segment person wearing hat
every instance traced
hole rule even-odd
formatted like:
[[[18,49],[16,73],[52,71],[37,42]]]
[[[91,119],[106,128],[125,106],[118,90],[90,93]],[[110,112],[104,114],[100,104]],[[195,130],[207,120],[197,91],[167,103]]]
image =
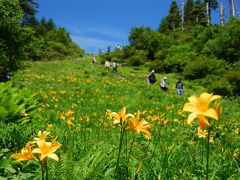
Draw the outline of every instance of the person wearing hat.
[[[163,91],[168,92],[168,85],[167,78],[165,75],[165,78],[164,76],[160,82],[160,87]]]
[[[155,84],[156,80],[155,72],[153,69],[148,75],[148,84]]]

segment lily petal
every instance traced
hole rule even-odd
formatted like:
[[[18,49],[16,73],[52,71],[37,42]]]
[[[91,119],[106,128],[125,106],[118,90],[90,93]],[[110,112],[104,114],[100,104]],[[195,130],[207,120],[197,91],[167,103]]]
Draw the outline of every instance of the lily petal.
[[[187,123],[188,124],[190,125],[195,118],[197,117],[197,113],[194,112],[192,113],[188,116]]]
[[[197,107],[195,107],[197,106],[191,103],[186,103],[183,108],[183,111],[194,112],[198,111]]]
[[[48,156],[48,157],[54,159],[52,160],[58,161],[59,160],[58,156],[54,153],[53,153],[49,155]]]
[[[205,116],[212,118],[216,120],[218,120],[218,116],[217,112],[213,109],[211,109],[213,108],[209,109],[205,112],[202,114]]]

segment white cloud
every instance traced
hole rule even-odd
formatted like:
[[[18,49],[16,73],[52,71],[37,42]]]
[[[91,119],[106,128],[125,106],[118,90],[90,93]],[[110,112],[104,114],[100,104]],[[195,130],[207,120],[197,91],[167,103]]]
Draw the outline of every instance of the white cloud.
[[[66,26],[68,30],[71,34],[76,35],[91,35],[104,37],[107,39],[111,38],[109,39],[123,40],[127,40],[129,33],[130,32],[124,32],[124,31],[117,28],[105,26],[95,26],[83,25],[85,26],[79,25],[68,25]]]
[[[110,46],[113,51],[115,44],[126,45],[127,43],[128,34],[122,31],[115,28],[107,27],[94,27],[86,26],[83,28],[79,27],[75,25],[69,25],[67,26],[66,26],[68,31],[70,32],[70,35],[73,41],[76,43],[88,53],[97,53],[99,49],[106,51],[108,46]]]
[[[98,38],[84,36],[70,35],[73,41],[76,43],[88,53],[97,53],[99,49],[106,51],[106,50],[109,45],[111,48],[113,47],[115,43],[114,41],[106,40]]]

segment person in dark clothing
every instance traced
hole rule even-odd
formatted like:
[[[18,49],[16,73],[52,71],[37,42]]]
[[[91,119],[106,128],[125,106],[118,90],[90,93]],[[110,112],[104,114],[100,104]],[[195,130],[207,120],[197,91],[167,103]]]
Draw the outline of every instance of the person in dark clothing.
[[[181,78],[179,78],[175,85],[177,92],[178,95],[181,96],[183,95],[184,91],[183,85],[184,86]]]
[[[155,84],[156,80],[155,72],[153,69],[148,75],[148,84]]]

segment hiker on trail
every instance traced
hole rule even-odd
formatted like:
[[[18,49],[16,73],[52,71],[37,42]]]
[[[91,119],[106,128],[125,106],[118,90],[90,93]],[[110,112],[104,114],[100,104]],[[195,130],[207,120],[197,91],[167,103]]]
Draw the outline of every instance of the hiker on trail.
[[[112,63],[113,69],[113,73],[116,73],[117,71],[117,63],[115,62]]]
[[[151,85],[155,84],[156,80],[155,72],[153,69],[148,75],[148,84],[153,84]]]
[[[163,78],[160,82],[160,87],[163,91],[168,92],[168,86],[167,77],[166,76],[164,77]]]
[[[95,67],[97,63],[96,57],[93,57],[92,62],[92,63]]]
[[[177,92],[178,95],[181,96],[182,96],[184,92],[183,83],[181,78],[179,78],[176,83],[175,85]]]
[[[106,69],[109,71],[111,65],[109,61],[105,61],[104,68],[105,66],[105,70]]]

